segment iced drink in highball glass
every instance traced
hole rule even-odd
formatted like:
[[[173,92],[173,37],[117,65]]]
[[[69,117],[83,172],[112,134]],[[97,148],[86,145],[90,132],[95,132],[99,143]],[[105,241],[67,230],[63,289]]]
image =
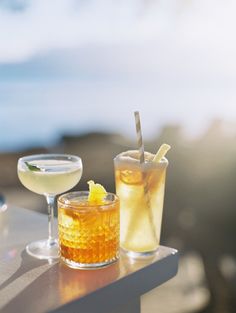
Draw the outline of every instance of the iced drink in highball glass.
[[[155,155],[145,151],[145,162],[141,165],[139,155],[139,151],[133,150],[121,153],[114,159],[116,186],[116,192],[120,200],[120,221],[121,245],[122,249],[132,256],[143,256],[152,254],[157,250],[160,243],[160,238],[164,196],[166,172],[168,164],[167,158],[163,157],[157,162],[155,160]]]

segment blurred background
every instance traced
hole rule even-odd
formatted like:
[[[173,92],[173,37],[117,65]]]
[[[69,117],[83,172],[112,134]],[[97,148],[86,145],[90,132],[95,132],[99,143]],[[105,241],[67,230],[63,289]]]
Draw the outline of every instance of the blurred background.
[[[142,313],[160,312],[167,313],[203,312],[208,313],[236,313],[236,192],[236,61],[235,20],[236,2],[232,0],[79,0],[0,0],[0,193],[5,195],[8,204],[46,213],[45,199],[27,190],[19,183],[16,172],[17,159],[23,155],[44,152],[59,152],[80,155],[83,161],[84,169],[82,180],[75,189],[87,189],[86,182],[90,179],[100,182],[110,191],[114,191],[113,157],[122,151],[137,147],[133,111],[140,110],[145,149],[155,153],[162,142],[168,143],[173,147],[168,154],[169,162],[161,243],[179,249],[181,256],[178,276],[142,298]]]

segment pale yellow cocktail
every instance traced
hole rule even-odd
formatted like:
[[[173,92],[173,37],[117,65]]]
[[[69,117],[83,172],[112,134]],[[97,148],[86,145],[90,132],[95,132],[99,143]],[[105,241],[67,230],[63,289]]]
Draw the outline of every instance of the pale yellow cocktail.
[[[27,245],[26,250],[30,255],[40,259],[51,259],[59,257],[58,243],[56,237],[56,233],[53,220],[54,220],[54,212],[55,196],[71,189],[78,183],[81,177],[83,168],[81,159],[76,156],[64,154],[40,154],[36,155],[32,155],[23,157],[18,160],[17,170],[19,179],[26,188],[34,192],[45,196],[48,204],[48,229],[49,233],[48,239],[34,242]]]
[[[81,177],[82,173],[82,167],[78,168],[78,166],[71,161],[59,160],[52,159],[50,160],[41,159],[28,162],[29,165],[38,167],[41,170],[37,171],[29,170],[26,164],[24,164],[18,168],[18,176],[22,184],[28,189],[36,193],[41,194],[59,194],[64,192],[74,187],[79,181]]]

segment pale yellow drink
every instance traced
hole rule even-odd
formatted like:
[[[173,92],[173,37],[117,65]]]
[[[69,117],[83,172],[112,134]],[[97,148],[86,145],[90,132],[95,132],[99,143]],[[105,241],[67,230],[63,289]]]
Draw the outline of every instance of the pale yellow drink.
[[[116,192],[120,200],[120,219],[121,247],[125,250],[136,253],[147,253],[156,251],[160,243],[160,237],[162,217],[165,185],[166,169],[168,165],[167,159],[163,158],[157,163],[153,161],[154,155],[145,151],[145,162],[141,168],[138,151],[128,151],[120,154],[114,159],[115,166]]]
[[[21,182],[25,187],[34,192],[40,194],[52,194],[56,195],[64,192],[74,187],[79,181],[81,177],[82,173],[82,168],[78,168],[74,162],[68,161],[66,160],[46,159],[31,161],[27,163],[33,166],[37,166],[40,170],[35,171],[28,169],[26,164],[25,164],[18,168],[18,176]]]

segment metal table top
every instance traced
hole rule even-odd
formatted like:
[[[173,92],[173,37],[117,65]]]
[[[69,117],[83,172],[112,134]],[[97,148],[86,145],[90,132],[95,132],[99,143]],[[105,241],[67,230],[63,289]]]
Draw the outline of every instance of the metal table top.
[[[20,208],[9,207],[7,211],[0,213],[0,312],[5,313],[22,312],[26,313],[59,312],[109,312],[130,302],[134,299],[139,299],[141,295],[163,283],[177,274],[178,256],[177,250],[161,246],[159,250],[154,257],[143,260],[134,260],[122,254],[119,261],[105,268],[93,270],[77,270],[67,267],[59,261],[50,264],[48,261],[33,258],[26,253],[25,249],[26,243],[47,237],[47,216]]]

